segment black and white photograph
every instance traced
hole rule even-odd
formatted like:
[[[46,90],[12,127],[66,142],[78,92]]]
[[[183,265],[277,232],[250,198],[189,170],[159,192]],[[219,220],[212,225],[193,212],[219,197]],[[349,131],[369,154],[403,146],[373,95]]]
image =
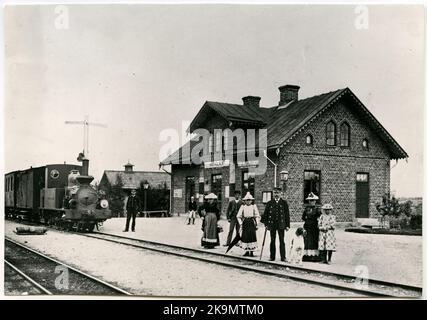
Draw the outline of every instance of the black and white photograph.
[[[2,123],[4,223],[4,268],[3,299],[59,298],[68,300],[89,297],[100,299],[171,299],[162,315],[231,314],[262,314],[262,306],[230,304],[199,310],[174,306],[173,299],[290,299],[323,298],[336,299],[422,299],[423,275],[422,199],[424,192],[424,110],[425,6],[421,3],[404,4],[332,3],[190,2],[147,3],[7,2],[2,9],[3,37],[3,98]]]

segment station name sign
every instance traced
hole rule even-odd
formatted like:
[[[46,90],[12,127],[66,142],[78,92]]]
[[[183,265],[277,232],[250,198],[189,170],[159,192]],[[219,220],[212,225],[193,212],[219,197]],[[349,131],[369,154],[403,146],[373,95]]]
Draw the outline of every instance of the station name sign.
[[[219,161],[205,162],[204,161],[204,166],[206,169],[213,168],[225,167],[230,165],[230,161],[228,160],[217,160]]]
[[[237,162],[237,165],[240,167],[257,167],[259,165],[259,161],[258,160],[254,160],[252,161],[245,161]]]

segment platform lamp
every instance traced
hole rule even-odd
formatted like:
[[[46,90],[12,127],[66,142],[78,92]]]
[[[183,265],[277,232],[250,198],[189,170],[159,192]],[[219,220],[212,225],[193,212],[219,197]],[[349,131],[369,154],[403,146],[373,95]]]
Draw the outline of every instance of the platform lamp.
[[[144,192],[144,208],[145,216],[148,217],[147,210],[147,191],[149,187],[149,183],[148,182],[144,182],[143,184]]]
[[[282,191],[285,192],[286,192],[287,186],[287,184],[289,173],[287,170],[282,170],[280,173],[280,179],[282,182]]]

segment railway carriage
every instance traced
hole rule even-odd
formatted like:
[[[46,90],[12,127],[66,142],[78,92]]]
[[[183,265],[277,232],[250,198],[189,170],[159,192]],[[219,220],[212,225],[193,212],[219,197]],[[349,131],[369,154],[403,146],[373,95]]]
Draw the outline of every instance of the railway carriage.
[[[12,217],[13,212],[15,212],[17,207],[16,204],[16,197],[18,185],[18,181],[17,177],[18,171],[14,171],[9,173],[5,175],[4,187],[5,193],[5,216],[8,217]]]

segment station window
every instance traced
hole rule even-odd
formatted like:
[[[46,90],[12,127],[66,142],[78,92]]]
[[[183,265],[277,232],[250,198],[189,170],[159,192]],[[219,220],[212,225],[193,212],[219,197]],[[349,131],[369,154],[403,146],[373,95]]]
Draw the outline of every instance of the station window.
[[[306,144],[308,145],[312,145],[313,143],[313,136],[310,134],[309,133],[306,137]]]
[[[326,141],[327,145],[331,146],[335,146],[336,144],[336,126],[334,122],[333,121],[329,121],[326,128]]]
[[[263,191],[262,194],[262,202],[265,203],[269,202],[272,198],[272,191]]]
[[[320,175],[320,171],[311,170],[307,170],[305,171],[304,172],[304,203],[309,203],[306,199],[311,192],[312,192],[319,197],[318,203],[320,203],[320,188],[321,184]]]
[[[343,147],[349,147],[350,145],[350,127],[347,122],[340,125],[340,145]]]
[[[369,143],[367,139],[364,139],[362,142],[362,144],[363,148],[368,149],[369,147]]]
[[[249,192],[250,192],[253,197],[255,197],[255,174],[246,169],[247,170],[242,171],[242,197],[244,197],[248,191]]]

